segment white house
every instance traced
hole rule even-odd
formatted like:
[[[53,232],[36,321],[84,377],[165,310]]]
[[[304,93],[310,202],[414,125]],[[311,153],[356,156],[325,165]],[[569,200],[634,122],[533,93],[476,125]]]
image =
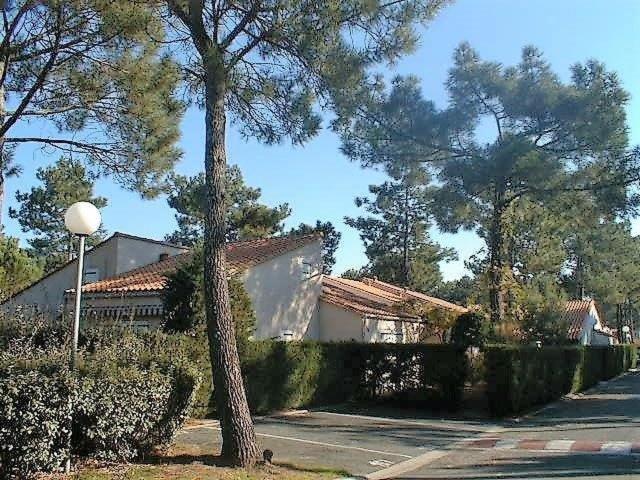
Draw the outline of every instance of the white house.
[[[467,312],[466,308],[446,301],[371,278],[365,278],[360,281],[324,276],[323,281],[322,293],[318,307],[320,331],[319,339],[324,341],[349,340],[364,342],[402,343],[424,341],[424,322],[416,315],[403,311],[403,304],[407,302],[419,302],[429,307],[446,310],[458,314]]]
[[[610,329],[606,324],[600,308],[596,301],[592,299],[585,299],[581,300],[571,300],[566,303],[562,319],[568,326],[568,338],[577,342],[582,345],[612,345],[617,343],[615,332]]]
[[[326,341],[405,342],[422,340],[423,324],[420,318],[402,312],[401,306],[406,301],[415,301],[458,313],[467,311],[463,307],[372,279],[354,281],[322,275],[322,237],[317,234],[300,236],[286,236],[232,243],[227,246],[227,260],[230,272],[242,280],[256,315],[255,339],[274,338],[288,340],[314,339]],[[82,313],[85,322],[115,321],[131,323],[135,327],[152,328],[160,326],[163,318],[162,294],[166,286],[166,276],[192,255],[186,248],[158,241],[117,233],[86,253]],[[72,261],[17,294],[3,305],[7,308],[29,305],[54,314],[72,309],[73,303],[76,262]]]

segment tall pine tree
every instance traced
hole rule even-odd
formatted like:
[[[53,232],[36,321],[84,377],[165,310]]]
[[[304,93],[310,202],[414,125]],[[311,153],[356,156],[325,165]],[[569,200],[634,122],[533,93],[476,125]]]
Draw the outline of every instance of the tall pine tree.
[[[13,0],[0,2],[2,20],[0,27],[0,193],[4,186],[6,166],[18,145],[35,144],[46,150],[83,155],[99,172],[109,172],[121,185],[148,195],[157,194],[165,174],[171,170],[181,153],[174,145],[179,136],[179,120],[184,107],[174,94],[180,78],[179,71],[169,57],[161,55],[159,46],[153,39],[164,40],[164,25],[153,13],[150,2],[87,0],[50,1]]]
[[[254,463],[258,455],[253,426],[246,401],[233,329],[226,272],[226,198],[225,188],[227,115],[243,135],[270,144],[289,138],[294,144],[302,144],[317,134],[321,123],[318,108],[335,110],[341,119],[358,109],[359,98],[368,92],[373,80],[370,75],[371,69],[381,62],[393,62],[415,46],[417,36],[414,26],[428,22],[446,1],[442,0],[356,1],[294,2],[284,0],[240,2],[201,0],[167,0],[169,24],[175,28],[175,39],[186,39],[180,43],[189,85],[205,110],[205,178],[207,205],[205,217],[205,293],[209,339],[217,405],[220,416],[223,443],[222,454],[234,463],[248,465]]]
[[[442,280],[439,262],[455,259],[455,251],[443,248],[430,239],[429,230],[431,226],[432,198],[433,189],[429,184],[429,176],[424,167],[418,164],[406,164],[395,160],[390,165],[389,173],[391,178],[382,184],[368,187],[373,198],[361,197],[356,199],[356,205],[364,208],[371,215],[345,219],[346,224],[359,230],[370,263],[366,268],[369,273],[385,281],[423,292],[432,292],[438,287]]]
[[[433,205],[440,228],[454,233],[462,228],[474,229],[486,243],[489,304],[492,320],[499,323],[506,317],[508,277],[511,273],[506,242],[506,220],[521,197],[536,201],[566,191],[599,191],[602,196],[624,201],[628,197],[626,186],[640,178],[638,151],[629,151],[625,110],[629,98],[615,74],[607,71],[602,64],[593,61],[573,66],[570,83],[563,83],[534,47],[524,48],[520,63],[512,67],[482,60],[469,45],[463,44],[456,50],[448,81],[449,105],[442,111],[423,98],[415,78],[396,79],[390,93],[374,92],[373,101],[363,106],[358,119],[344,126],[344,152],[366,164],[387,164],[397,158],[405,158],[437,168],[439,188]],[[479,129],[492,124],[494,136],[488,141],[479,141]]]

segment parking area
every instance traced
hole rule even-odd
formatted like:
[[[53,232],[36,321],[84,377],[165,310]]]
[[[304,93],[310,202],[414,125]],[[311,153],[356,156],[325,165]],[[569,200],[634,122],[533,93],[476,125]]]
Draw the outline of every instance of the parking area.
[[[384,417],[324,411],[304,412],[291,414],[256,418],[255,423],[257,436],[263,449],[271,449],[274,453],[274,462],[310,466],[326,467],[345,470],[356,476],[362,476],[400,465],[418,466],[422,458],[432,460],[432,456],[444,455],[452,446],[491,431],[493,426],[487,423],[438,419],[420,419],[395,417]],[[203,455],[219,451],[220,443],[219,427],[216,421],[205,420],[194,423],[185,428],[178,437],[178,447],[196,451]]]
[[[522,419],[513,419],[498,423],[488,420],[433,418],[420,418],[420,413],[394,409],[353,411],[331,411],[323,410],[255,418],[256,430],[261,446],[274,452],[274,462],[306,467],[322,467],[345,471],[370,480],[393,478],[410,480],[444,478],[461,478],[477,480],[504,478],[522,480],[534,478],[555,479],[585,479],[611,480],[640,479],[640,372],[634,372],[598,386],[571,399],[554,403]],[[175,449],[203,458],[220,451],[220,430],[216,421],[205,420],[190,423],[179,435]]]

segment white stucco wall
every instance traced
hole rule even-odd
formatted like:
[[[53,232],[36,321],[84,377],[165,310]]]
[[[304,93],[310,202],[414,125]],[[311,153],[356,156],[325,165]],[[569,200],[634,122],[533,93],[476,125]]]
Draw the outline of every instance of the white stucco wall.
[[[588,312],[583,321],[580,339],[580,344],[585,345],[596,345],[601,346],[611,345],[614,343],[613,338],[598,332],[597,331],[602,329],[603,326],[597,310],[593,304]]]
[[[319,328],[315,311],[321,291],[321,268],[322,264],[321,241],[317,241],[251,268],[242,275],[242,279],[253,306],[257,321],[254,339],[281,338],[285,332],[292,332],[291,340],[317,339],[319,335]],[[306,270],[309,274],[305,275]]]
[[[161,254],[167,254],[173,256],[183,253],[188,249],[157,242],[141,240],[124,236],[116,237],[117,252],[115,266],[116,274],[122,273],[159,261]]]
[[[85,272],[89,269],[98,269],[98,279],[106,278],[158,261],[161,253],[172,255],[184,252],[184,249],[152,241],[121,236],[116,234],[95,248],[87,252],[85,256]],[[64,303],[64,291],[75,287],[77,261],[75,260],[60,269],[45,277],[40,281],[19,293],[4,305],[5,310],[11,310],[20,305],[35,306],[41,311],[48,312],[53,315],[60,311]]]
[[[320,299],[317,313],[319,328],[319,335],[318,339],[322,341],[350,341],[363,342],[363,322],[360,315],[347,309],[341,308],[321,300]]]
[[[320,331],[319,341],[352,341],[370,343],[406,343],[419,341],[421,332],[423,327],[418,323],[379,319],[371,317],[367,317],[342,307],[320,300],[318,304],[318,319]]]

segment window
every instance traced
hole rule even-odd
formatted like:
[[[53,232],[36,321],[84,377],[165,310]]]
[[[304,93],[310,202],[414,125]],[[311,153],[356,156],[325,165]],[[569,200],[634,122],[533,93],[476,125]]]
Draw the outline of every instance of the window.
[[[302,279],[304,280],[308,279],[312,277],[314,271],[313,264],[306,262],[302,262]]]

